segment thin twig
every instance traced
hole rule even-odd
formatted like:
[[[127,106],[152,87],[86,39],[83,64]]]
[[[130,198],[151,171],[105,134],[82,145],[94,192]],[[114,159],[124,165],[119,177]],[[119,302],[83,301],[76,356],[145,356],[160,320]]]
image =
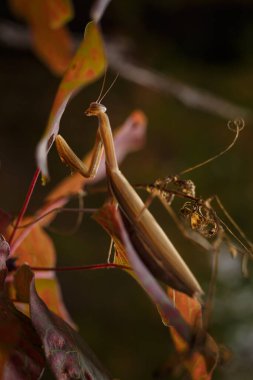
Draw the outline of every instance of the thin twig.
[[[31,267],[31,270],[36,271],[52,271],[56,272],[75,271],[93,270],[106,269],[113,269],[113,268],[117,269],[132,270],[132,268],[128,266],[124,265],[109,263],[104,263],[102,264],[97,264],[81,266],[72,266],[52,267]]]

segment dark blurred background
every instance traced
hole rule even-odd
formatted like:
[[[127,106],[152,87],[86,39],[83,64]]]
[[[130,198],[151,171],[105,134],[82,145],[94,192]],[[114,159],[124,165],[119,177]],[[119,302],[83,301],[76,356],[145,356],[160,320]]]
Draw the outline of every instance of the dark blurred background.
[[[207,166],[190,173],[190,177],[196,184],[198,193],[205,198],[216,193],[247,235],[252,238],[253,212],[252,196],[253,188],[252,172],[253,46],[253,5],[251,1],[187,1],[137,1],[111,1],[102,21],[102,29],[107,39],[121,45],[128,60],[195,89],[201,89],[228,102],[239,112],[238,117],[247,115],[246,126],[234,148],[227,154]],[[154,373],[166,360],[173,350],[167,329],[162,325],[158,313],[136,282],[127,274],[114,270],[77,273],[64,273],[59,275],[65,302],[83,337],[114,376],[123,380],[151,380]],[[120,125],[133,109],[142,109],[149,119],[147,144],[143,150],[128,157],[122,165],[122,170],[131,183],[149,183],[160,177],[176,173],[217,153],[229,144],[233,136],[226,126],[228,119],[227,112],[211,107],[213,100],[208,98],[205,110],[197,105],[193,108],[180,100],[176,93],[141,86],[121,76],[104,101],[113,127]],[[0,151],[1,169],[1,207],[15,215],[20,208],[35,168],[35,148],[44,130],[59,80],[38,60],[27,46],[10,46],[1,40],[0,80],[1,88],[0,114],[1,118]],[[219,274],[210,330],[217,341],[229,347],[233,353],[232,361],[217,371],[214,378],[223,380],[250,379],[253,360],[253,293],[252,268],[249,264],[249,279],[242,277],[240,257],[233,260],[225,249],[220,256]],[[106,261],[110,240],[96,223],[86,216],[79,230],[74,236],[51,234],[57,247],[58,265],[81,265]],[[101,80],[86,88],[69,103],[61,122],[61,132],[81,156],[90,149],[94,141],[96,121],[84,119],[83,112],[89,103],[97,98],[101,87]],[[203,286],[207,290],[210,277],[211,257],[183,238],[158,201],[154,201],[151,208],[172,240]],[[33,212],[38,208],[49,191],[61,179],[68,174],[53,150],[49,156],[51,182],[45,187],[37,186],[29,211]],[[76,16],[69,26],[76,38],[81,40],[92,2],[74,1]],[[21,25],[11,14],[6,1],[1,1],[0,23],[12,22]],[[61,216],[55,225],[63,230],[70,227],[76,220],[71,216]],[[87,206],[97,207],[103,204],[105,195],[96,195],[84,200]],[[108,83],[114,78],[116,72],[110,71]],[[52,378],[48,372],[44,378]]]

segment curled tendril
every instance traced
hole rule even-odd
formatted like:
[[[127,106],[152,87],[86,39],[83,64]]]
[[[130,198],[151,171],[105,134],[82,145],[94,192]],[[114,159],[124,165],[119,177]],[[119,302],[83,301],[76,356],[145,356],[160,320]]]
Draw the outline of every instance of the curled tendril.
[[[240,118],[237,118],[233,120],[229,120],[227,124],[229,130],[233,131],[234,132],[239,132],[243,130],[245,126],[245,122],[244,119]]]
[[[235,144],[238,138],[240,133],[244,127],[245,123],[244,119],[240,118],[236,118],[236,119],[228,121],[227,125],[229,130],[233,131],[235,134],[235,136],[232,142],[223,150],[219,153],[200,163],[187,169],[182,171],[179,173],[180,175],[191,172],[192,171],[205,165],[215,160],[230,150]]]

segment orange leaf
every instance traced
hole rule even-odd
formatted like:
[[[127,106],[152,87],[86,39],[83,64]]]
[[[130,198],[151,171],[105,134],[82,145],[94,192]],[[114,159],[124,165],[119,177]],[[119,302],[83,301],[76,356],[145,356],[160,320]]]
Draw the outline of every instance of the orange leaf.
[[[188,354],[189,350],[189,346],[187,342],[181,337],[175,329],[171,325],[170,332],[175,345],[177,351],[182,355],[184,367],[187,369],[191,376],[192,380],[210,380],[212,377],[212,373],[208,371],[205,358],[202,354],[196,351]],[[189,297],[185,294],[175,290],[169,287],[168,292],[169,296],[173,301],[176,307],[180,312],[186,322],[196,331],[202,327],[202,318],[201,305],[196,299]]]
[[[61,26],[72,17],[72,9],[70,3],[67,1],[45,0],[10,0],[10,4],[13,11],[16,15],[26,20],[32,30],[34,50],[42,61],[49,66],[50,70],[56,74],[61,75],[66,69],[73,55],[73,45],[72,40],[67,28]]]
[[[43,18],[46,22],[46,25],[52,28],[57,28],[64,25],[73,18],[73,8],[71,0],[13,0],[9,0],[10,5],[12,10],[17,16],[25,19],[28,21],[38,21],[40,20],[35,20],[35,16],[38,16],[38,11],[43,9]],[[43,8],[39,8],[42,6],[43,4]]]
[[[74,12],[71,0],[43,0],[46,4],[46,8],[50,27],[53,28],[58,28],[63,25],[70,21],[73,17]]]
[[[47,154],[59,130],[59,126],[60,120],[67,104],[72,95],[78,92],[83,86],[88,84],[95,80],[104,72],[106,65],[106,60],[104,52],[103,43],[98,27],[91,21],[87,26],[85,32],[84,39],[74,57],[66,72],[57,92],[49,118],[48,124],[44,135],[37,147],[37,157],[38,167],[41,169],[43,176],[48,177],[47,160]]]
[[[23,230],[19,229],[15,235],[16,239],[14,243],[20,239],[20,245],[15,244],[16,250],[13,254],[17,259],[16,264],[20,266],[25,263],[32,267],[55,267],[56,263],[56,254],[54,245],[52,239],[38,223],[27,229],[28,235],[21,241]],[[71,325],[75,327],[75,325],[64,305],[61,292],[57,278],[53,271],[35,271],[35,277],[38,291],[41,297],[48,306],[48,307]],[[12,276],[9,276],[9,292],[10,296],[15,298],[15,292],[12,285]],[[23,306],[17,305],[18,308],[28,315],[28,309],[26,305]],[[33,218],[29,217],[23,219],[23,224],[29,223]],[[10,237],[11,229],[10,227],[8,233]]]
[[[33,42],[35,51],[40,59],[45,63],[54,74],[58,75],[62,75],[66,70],[73,55],[73,47],[71,37],[68,30],[64,28],[55,29],[53,30],[41,24],[37,24],[33,26]]]
[[[15,242],[19,240],[19,238],[23,233],[23,229],[19,229],[16,231],[14,243],[17,250],[14,252],[12,249],[12,257],[14,253],[17,258],[17,265],[21,265],[25,263],[32,267],[39,267],[43,266],[50,267],[55,266],[56,261],[56,257],[54,245],[50,237],[43,229],[39,224],[34,224],[30,230],[28,235],[24,239],[23,237],[20,245],[15,244]],[[22,224],[29,223],[32,219],[31,217],[23,218]],[[8,228],[7,238],[11,234],[12,228]]]

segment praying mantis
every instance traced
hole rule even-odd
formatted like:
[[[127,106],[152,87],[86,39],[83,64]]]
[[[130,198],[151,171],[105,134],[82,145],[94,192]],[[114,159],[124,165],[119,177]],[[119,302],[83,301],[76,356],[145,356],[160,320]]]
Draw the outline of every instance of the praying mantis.
[[[104,149],[108,183],[108,186],[114,200],[118,205],[121,216],[132,243],[141,259],[149,270],[161,281],[170,286],[191,296],[200,296],[203,292],[199,283],[174,246],[159,224],[155,219],[133,187],[125,177],[120,170],[117,161],[109,118],[106,112],[106,107],[100,103],[99,98],[96,102],[92,102],[85,112],[86,116],[94,116],[98,118],[99,124],[94,145],[92,157],[88,166],[84,165],[61,135],[57,135],[56,140],[56,147],[59,155],[62,161],[73,170],[77,171],[86,178],[94,178],[99,165]]]

